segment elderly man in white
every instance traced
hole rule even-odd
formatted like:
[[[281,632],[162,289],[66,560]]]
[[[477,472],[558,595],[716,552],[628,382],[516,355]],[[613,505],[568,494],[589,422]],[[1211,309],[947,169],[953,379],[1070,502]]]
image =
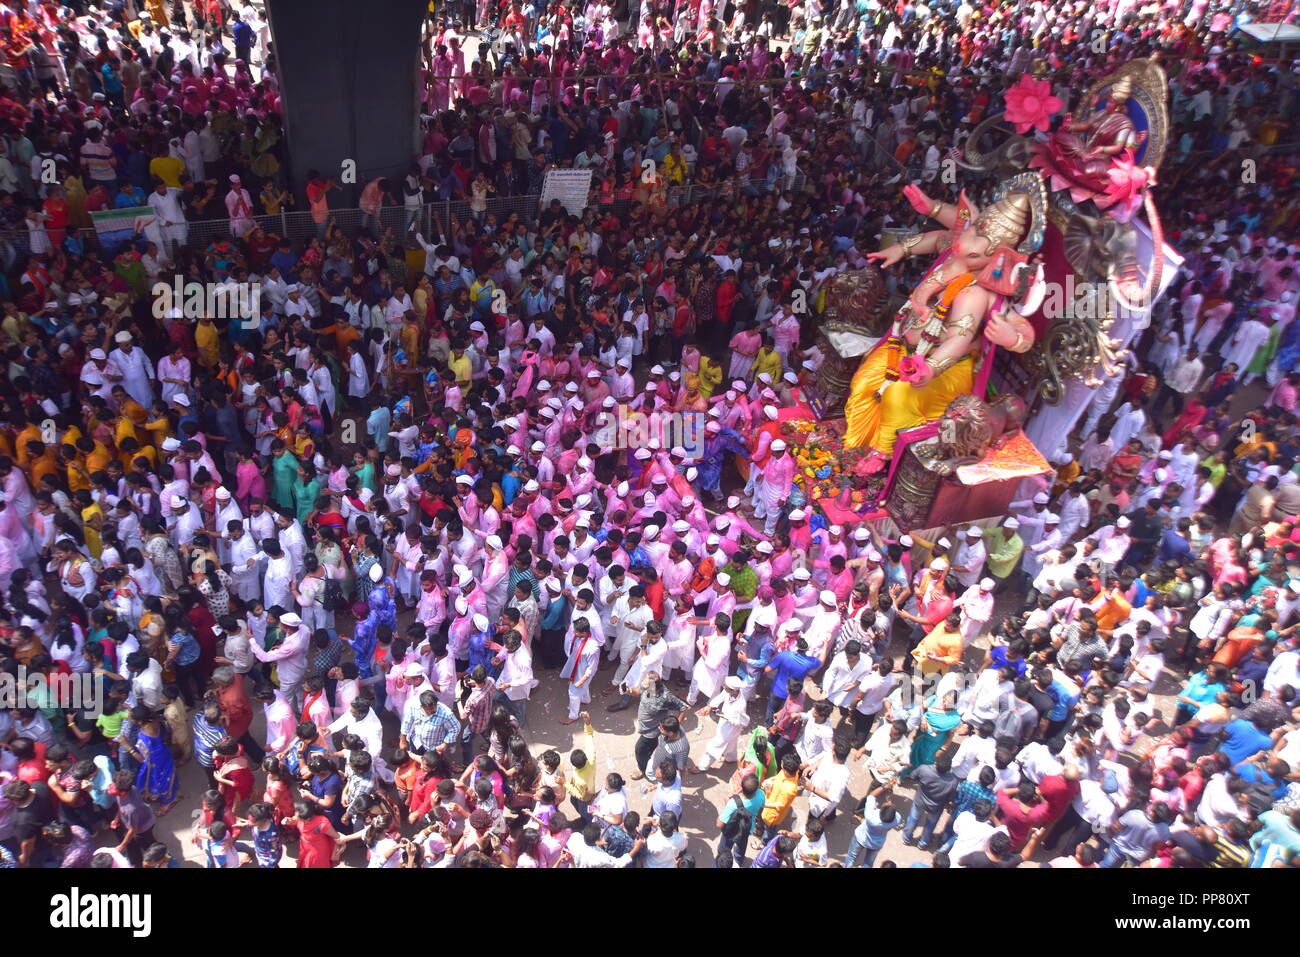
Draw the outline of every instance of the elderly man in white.
[[[310,632],[296,613],[289,612],[279,618],[287,636],[282,643],[269,651],[264,651],[256,641],[250,643],[250,649],[259,661],[264,663],[275,662],[281,692],[296,710],[301,707],[301,689],[306,672]]]
[[[154,366],[143,350],[136,347],[131,334],[124,330],[116,333],[114,340],[118,345],[108,356],[109,360],[116,365],[122,376],[121,383],[133,400],[148,410],[154,400],[153,383],[155,373]]]

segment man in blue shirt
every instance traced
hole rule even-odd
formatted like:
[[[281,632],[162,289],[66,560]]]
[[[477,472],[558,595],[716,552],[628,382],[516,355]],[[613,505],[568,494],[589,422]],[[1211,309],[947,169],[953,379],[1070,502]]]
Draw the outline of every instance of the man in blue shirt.
[[[1157,562],[1179,561],[1191,554],[1191,548],[1187,536],[1190,529],[1190,520],[1185,518],[1179,520],[1176,528],[1166,529],[1161,539],[1157,556]]]
[[[1224,737],[1217,751],[1227,756],[1234,766],[1246,761],[1259,752],[1270,749],[1273,742],[1270,734],[1245,718],[1240,718],[1227,725],[1224,729]]]
[[[779,652],[765,668],[764,672],[772,676],[771,690],[766,712],[765,723],[770,725],[776,711],[783,706],[788,692],[788,683],[791,678],[800,683],[814,670],[821,665],[820,659],[807,655],[807,642],[802,638],[798,638],[794,651]]]
[[[114,208],[119,209],[144,206],[147,201],[143,191],[124,178],[119,184],[119,192],[114,199]]]

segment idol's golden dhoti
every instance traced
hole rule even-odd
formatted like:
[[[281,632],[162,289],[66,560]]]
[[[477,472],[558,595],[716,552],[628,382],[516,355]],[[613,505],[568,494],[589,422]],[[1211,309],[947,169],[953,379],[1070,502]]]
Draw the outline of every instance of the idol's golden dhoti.
[[[973,360],[965,357],[918,389],[901,379],[888,385],[878,402],[876,395],[886,375],[891,353],[886,340],[882,340],[863,361],[853,378],[845,408],[847,426],[844,441],[846,447],[865,446],[887,459],[892,456],[898,432],[939,419],[953,399],[971,392],[973,387]]]

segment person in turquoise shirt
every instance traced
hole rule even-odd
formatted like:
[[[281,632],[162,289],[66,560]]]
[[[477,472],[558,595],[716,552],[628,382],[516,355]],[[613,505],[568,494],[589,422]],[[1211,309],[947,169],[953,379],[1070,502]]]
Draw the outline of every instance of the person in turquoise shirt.
[[[1188,680],[1177,699],[1178,706],[1175,718],[1175,726],[1180,725],[1189,720],[1201,707],[1214,703],[1218,695],[1227,689],[1227,671],[1223,665],[1212,663],[1202,671],[1194,674]]]
[[[309,477],[306,469],[299,463],[291,490],[294,512],[300,523],[306,524],[307,519],[315,508],[317,501],[321,495],[321,483],[318,476]]]
[[[299,469],[298,459],[287,449],[282,440],[277,439],[273,443],[271,452],[273,459],[272,464],[273,484],[271,496],[277,508],[291,511],[294,507],[293,488],[296,483]]]
[[[1257,852],[1269,845],[1271,850],[1280,851],[1283,859],[1289,860],[1300,852],[1300,809],[1287,812],[1276,810],[1266,811],[1259,815],[1258,821],[1263,827],[1251,838],[1250,845],[1252,850]],[[1252,867],[1261,865],[1252,860]]]
[[[354,465],[350,472],[357,480],[359,489],[369,489],[373,494],[378,494],[375,465],[366,458],[363,452],[355,452],[354,457]]]
[[[366,424],[367,433],[374,442],[376,447],[381,454],[387,451],[389,443],[389,433],[392,421],[392,414],[386,406],[378,405],[369,414]]]

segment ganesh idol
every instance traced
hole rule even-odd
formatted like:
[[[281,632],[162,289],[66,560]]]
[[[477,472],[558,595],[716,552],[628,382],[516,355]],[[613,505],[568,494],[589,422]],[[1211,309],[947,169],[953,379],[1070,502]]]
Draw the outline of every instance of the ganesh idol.
[[[1035,330],[1024,317],[1038,308],[1027,303],[1042,294],[1041,270],[1030,261],[1041,242],[1046,221],[1046,190],[1039,174],[1025,173],[999,184],[989,205],[979,210],[963,191],[956,205],[932,200],[915,185],[903,190],[913,207],[944,228],[916,234],[869,257],[886,269],[909,257],[934,256],[933,264],[898,313],[887,335],[866,355],[853,378],[845,408],[846,424],[845,445],[870,449],[864,471],[879,472],[893,456],[898,432],[938,420],[953,399],[972,392],[982,398],[996,347],[1022,354],[1035,344]]]

